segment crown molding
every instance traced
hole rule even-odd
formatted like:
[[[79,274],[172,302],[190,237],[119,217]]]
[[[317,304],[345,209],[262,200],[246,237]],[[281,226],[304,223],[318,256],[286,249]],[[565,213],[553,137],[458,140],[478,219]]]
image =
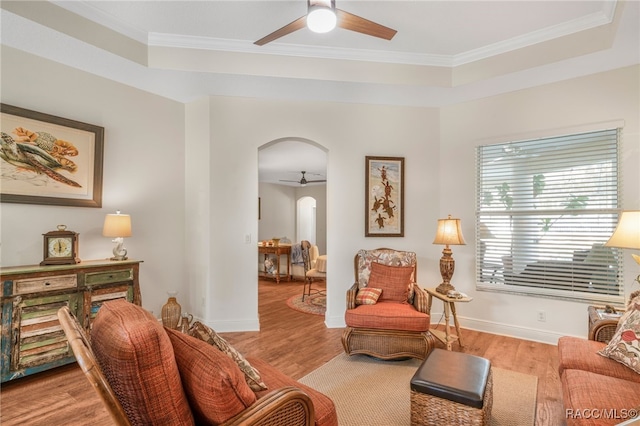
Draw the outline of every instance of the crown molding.
[[[75,1],[49,0],[49,2],[92,21],[100,25],[104,26],[142,43],[148,44],[148,36],[147,32],[138,28],[128,24],[92,5],[90,1]]]
[[[378,51],[359,49],[275,43],[271,43],[267,46],[257,46],[250,41],[225,39],[158,33],[149,33],[148,46],[220,51],[300,57],[310,57],[324,59],[341,59],[361,61],[404,64],[432,66],[452,66],[451,57],[446,55],[431,55],[403,52]]]
[[[285,44],[276,42],[262,47],[254,45],[252,41],[214,38],[152,32],[148,33],[125,23],[93,6],[90,1],[71,1],[49,0],[54,4],[150,46],[225,51],[230,52],[278,55],[327,59],[335,59],[428,66],[455,67],[495,56],[529,46],[611,23],[614,16],[618,0],[605,1],[601,11],[570,21],[536,31],[517,37],[458,54],[452,55],[436,55],[408,52],[398,52],[332,47]]]
[[[605,2],[606,10],[598,12],[576,19],[525,34],[524,35],[456,55],[452,58],[453,66],[457,66],[473,62],[533,45],[558,38],[594,28],[600,26],[610,24],[613,20],[617,0],[614,0],[609,2]]]

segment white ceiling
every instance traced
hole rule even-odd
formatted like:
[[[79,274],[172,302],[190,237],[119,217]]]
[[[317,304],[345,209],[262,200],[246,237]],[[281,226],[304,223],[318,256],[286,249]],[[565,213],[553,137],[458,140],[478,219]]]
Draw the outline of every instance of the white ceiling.
[[[640,1],[532,0],[492,0],[336,1],[336,7],[397,30],[396,37],[388,41],[341,29],[322,35],[302,29],[259,48],[252,42],[306,14],[306,0],[208,1],[0,1],[2,12],[2,44],[183,102],[211,95],[438,107],[640,63]],[[260,152],[260,180],[297,179],[301,170],[323,175],[326,154],[315,146],[295,141],[285,141]],[[285,175],[275,174],[276,162],[284,162]]]

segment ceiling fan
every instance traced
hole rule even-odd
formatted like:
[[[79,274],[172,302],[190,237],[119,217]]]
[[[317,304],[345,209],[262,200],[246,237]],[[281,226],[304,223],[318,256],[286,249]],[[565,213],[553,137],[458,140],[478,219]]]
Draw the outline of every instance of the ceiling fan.
[[[313,31],[321,33],[331,31],[336,25],[341,28],[380,38],[391,40],[398,31],[342,10],[335,7],[335,0],[307,0],[308,6],[308,13],[283,27],[254,42],[254,44],[261,46],[307,26]]]
[[[301,186],[305,186],[308,183],[313,183],[326,182],[326,178],[325,180],[307,180],[305,176],[306,171],[301,171],[302,175],[301,179],[299,181],[297,180],[281,180],[279,181],[286,182],[296,182],[300,184]]]

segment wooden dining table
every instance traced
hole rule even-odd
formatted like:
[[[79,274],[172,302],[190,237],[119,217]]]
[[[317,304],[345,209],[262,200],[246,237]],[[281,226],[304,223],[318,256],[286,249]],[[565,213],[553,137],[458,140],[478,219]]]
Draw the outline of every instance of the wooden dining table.
[[[265,261],[270,255],[274,255],[276,259],[276,274],[269,274],[264,265],[264,261],[263,262],[263,270],[260,271],[262,276],[269,278],[275,278],[277,284],[280,282],[281,277],[286,277],[289,282],[291,279],[291,244],[267,245],[258,244],[258,253],[264,255],[264,259]],[[280,273],[280,264],[281,256],[286,256],[287,270],[286,276]]]

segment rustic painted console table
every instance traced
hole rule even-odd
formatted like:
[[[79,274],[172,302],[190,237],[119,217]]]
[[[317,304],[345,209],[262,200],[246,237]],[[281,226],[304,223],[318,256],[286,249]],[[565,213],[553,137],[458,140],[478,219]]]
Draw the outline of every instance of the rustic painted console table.
[[[105,301],[122,298],[140,305],[139,268],[141,261],[133,260],[118,261],[94,260],[72,265],[59,265],[43,266],[35,265],[0,268],[0,281],[2,286],[1,305],[1,358],[0,375],[3,382],[76,361],[57,318],[57,310],[63,306],[68,306],[89,334],[92,322],[100,307]]]

